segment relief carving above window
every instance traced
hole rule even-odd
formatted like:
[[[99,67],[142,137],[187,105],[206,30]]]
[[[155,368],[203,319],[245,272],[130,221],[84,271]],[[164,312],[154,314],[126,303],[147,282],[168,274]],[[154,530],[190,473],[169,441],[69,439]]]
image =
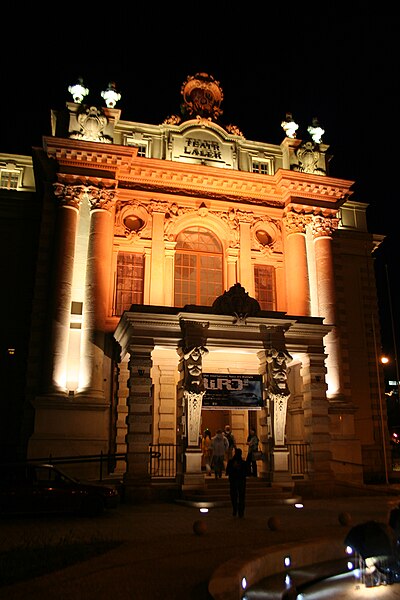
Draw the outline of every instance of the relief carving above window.
[[[151,218],[146,208],[138,203],[127,204],[122,205],[124,206],[119,205],[116,209],[114,234],[117,236],[123,236],[129,239],[131,239],[137,236],[143,238],[149,238],[151,235]]]
[[[269,219],[260,219],[255,222],[252,231],[252,249],[260,251],[263,255],[268,255],[272,253],[282,253],[282,240],[280,225]]]

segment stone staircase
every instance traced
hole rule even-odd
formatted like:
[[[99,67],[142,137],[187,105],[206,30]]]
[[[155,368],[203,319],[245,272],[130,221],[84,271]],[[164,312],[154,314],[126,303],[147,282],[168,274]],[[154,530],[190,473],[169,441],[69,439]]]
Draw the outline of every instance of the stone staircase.
[[[301,497],[293,493],[292,487],[288,487],[272,484],[267,480],[260,478],[248,477],[246,485],[246,506],[267,506],[283,504],[294,504],[301,501]],[[205,487],[200,490],[192,490],[185,492],[183,496],[178,502],[188,505],[210,507],[218,507],[230,506],[229,483],[228,477],[224,476],[220,479],[213,477],[205,477]]]

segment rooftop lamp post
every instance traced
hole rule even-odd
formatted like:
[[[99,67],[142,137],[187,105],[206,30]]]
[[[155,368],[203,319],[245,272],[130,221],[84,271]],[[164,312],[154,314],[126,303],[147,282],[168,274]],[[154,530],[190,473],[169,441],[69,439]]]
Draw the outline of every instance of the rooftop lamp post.
[[[88,95],[89,91],[89,89],[84,86],[83,79],[78,77],[78,81],[73,85],[68,87],[68,91],[72,94],[74,102],[77,103],[82,103],[84,97]]]
[[[325,132],[325,130],[321,128],[317,118],[314,117],[312,120],[312,125],[309,126],[307,130],[308,132],[311,136],[314,143],[319,144],[322,142],[322,137]]]
[[[296,132],[299,126],[293,119],[291,113],[286,113],[285,121],[282,121],[281,126],[284,130],[287,138],[292,138],[292,139],[296,138]]]
[[[116,90],[116,85],[114,82],[110,82],[112,83],[109,83],[107,89],[101,92],[101,95],[104,99],[108,108],[114,108],[118,100],[119,101],[121,97],[121,95]]]

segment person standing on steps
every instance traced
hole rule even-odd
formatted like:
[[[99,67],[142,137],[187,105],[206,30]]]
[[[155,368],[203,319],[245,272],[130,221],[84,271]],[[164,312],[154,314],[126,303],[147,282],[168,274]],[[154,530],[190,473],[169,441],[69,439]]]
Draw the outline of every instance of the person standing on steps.
[[[245,504],[246,483],[247,469],[247,465],[242,456],[242,450],[236,447],[233,457],[229,459],[226,469],[226,473],[229,478],[230,492],[230,497],[232,505],[233,514],[234,518],[237,514],[240,518],[244,518]]]
[[[221,478],[224,467],[224,463],[225,455],[227,451],[229,446],[228,441],[221,429],[218,429],[215,436],[212,439],[211,445],[212,451],[212,467],[214,471],[215,478]]]
[[[207,475],[211,476],[212,472],[211,471],[211,464],[212,446],[211,448],[212,440],[211,431],[207,428],[204,432],[202,439],[202,452],[203,464],[205,468]]]
[[[228,441],[229,445],[228,450],[225,457],[226,463],[226,465],[231,458],[232,458],[236,444],[235,438],[233,434],[229,425],[226,425],[224,429],[224,434]]]
[[[249,433],[247,440],[248,451],[246,461],[248,470],[248,474],[252,476],[257,477],[257,462],[254,460],[253,455],[254,452],[258,451],[259,445],[259,440],[257,436],[254,428],[250,428]]]

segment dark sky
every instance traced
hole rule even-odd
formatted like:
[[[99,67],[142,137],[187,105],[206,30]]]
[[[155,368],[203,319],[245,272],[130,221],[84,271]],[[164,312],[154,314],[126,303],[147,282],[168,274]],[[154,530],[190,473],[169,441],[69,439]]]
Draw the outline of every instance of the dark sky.
[[[399,64],[398,19],[389,3],[379,2],[379,13],[364,2],[329,2],[327,6],[314,3],[280,2],[278,8],[267,2],[254,2],[248,5],[225,2],[208,3],[193,1],[164,3],[161,8],[153,3],[139,7],[138,3],[79,6],[61,5],[53,17],[50,7],[24,9],[23,16],[17,3],[7,3],[3,9],[3,23],[15,24],[9,36],[0,38],[3,83],[0,104],[3,126],[0,142],[0,151],[30,154],[32,146],[41,145],[42,135],[50,135],[50,110],[63,108],[72,99],[67,88],[81,75],[95,102],[104,102],[100,95],[110,81],[115,81],[122,98],[116,107],[122,110],[121,119],[158,124],[168,116],[179,112],[181,86],[189,74],[207,72],[220,82],[224,94],[222,122],[236,124],[246,138],[279,144],[284,137],[280,124],[288,111],[300,126],[297,138],[307,137],[306,128],[316,116],[325,130],[324,140],[333,155],[329,170],[332,176],[355,181],[353,199],[370,204],[367,212],[370,231],[388,236],[377,255],[382,312],[386,317],[384,346],[389,344],[393,329],[387,325],[389,310],[384,265],[388,264],[396,331],[399,327],[397,286],[400,252],[396,245],[400,198],[395,183],[398,165],[397,123]]]

